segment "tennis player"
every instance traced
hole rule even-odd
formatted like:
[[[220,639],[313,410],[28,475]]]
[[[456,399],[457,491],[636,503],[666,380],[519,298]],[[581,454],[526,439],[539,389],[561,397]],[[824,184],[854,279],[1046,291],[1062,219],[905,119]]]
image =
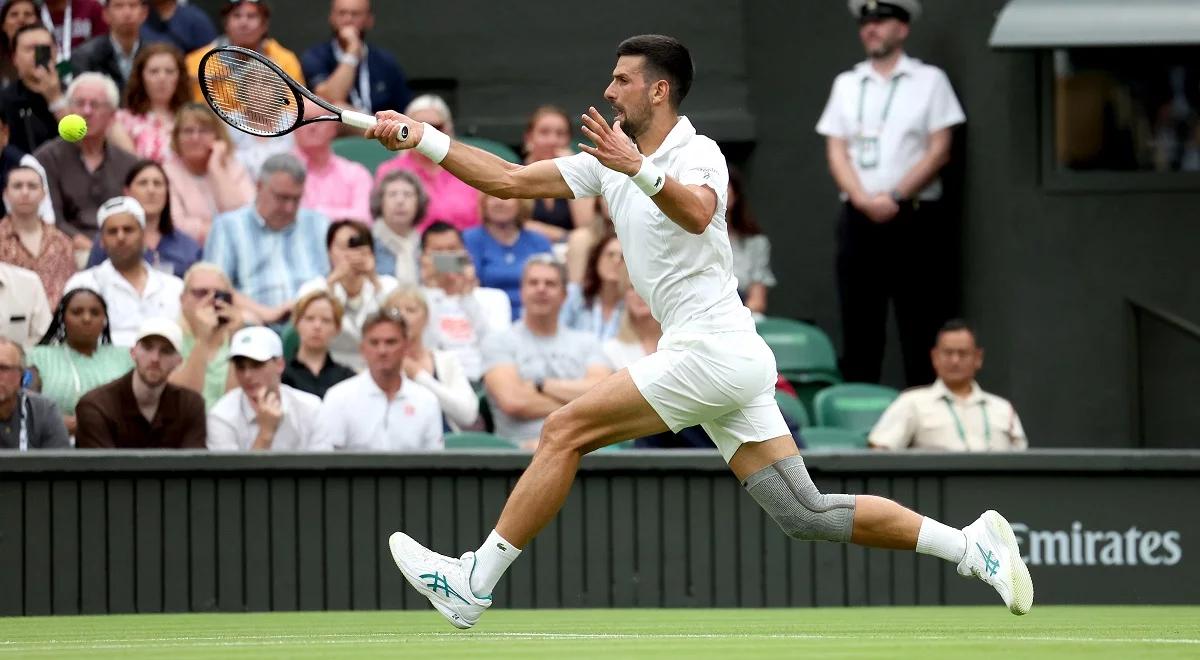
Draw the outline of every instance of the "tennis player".
[[[694,68],[688,50],[672,37],[642,34],[619,44],[616,64],[604,96],[616,114],[611,126],[594,107],[582,117],[584,133],[595,146],[580,145],[583,153],[521,166],[452,140],[437,130],[391,110],[377,113],[379,124],[365,133],[393,150],[413,148],[478,190],[502,198],[576,198],[601,195],[608,201],[633,286],[649,304],[664,332],[657,351],[613,375],[547,417],[531,463],[514,488],[493,531],[478,549],[456,558],[438,555],[399,531],[390,537],[390,549],[400,571],[456,628],[471,628],[492,602],[492,591],[505,571],[563,505],[584,454],[624,440],[701,424],[747,491],[790,537],[921,552],[955,563],[960,574],[979,578],[996,589],[1013,614],[1024,614],[1032,607],[1033,585],[1009,523],[993,510],[961,530],[922,516],[890,500],[870,495],[821,494],[811,479],[774,399],[775,360],[738,296],[725,217],[728,173],[719,145],[699,133],[679,109],[691,86]],[[560,386],[552,379],[525,394],[533,399]],[[403,125],[409,128],[408,139],[398,139]]]

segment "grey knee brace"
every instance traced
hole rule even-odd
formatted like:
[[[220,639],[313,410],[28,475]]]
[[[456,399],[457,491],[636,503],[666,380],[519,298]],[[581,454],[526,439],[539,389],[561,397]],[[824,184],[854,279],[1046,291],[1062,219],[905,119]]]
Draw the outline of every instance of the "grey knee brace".
[[[851,537],[855,504],[855,496],[842,494],[824,495],[820,493],[811,479],[800,456],[794,456],[780,460],[750,476],[742,485],[789,537],[802,540],[820,540],[848,542]]]

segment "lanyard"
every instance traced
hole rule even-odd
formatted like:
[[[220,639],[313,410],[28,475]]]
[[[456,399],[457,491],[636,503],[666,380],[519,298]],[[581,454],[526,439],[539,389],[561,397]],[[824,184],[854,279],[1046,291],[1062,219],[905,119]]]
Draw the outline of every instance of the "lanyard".
[[[942,397],[944,402],[953,419],[957,433],[964,446],[967,447],[966,433],[963,425],[949,397]],[[984,425],[985,444],[990,451],[991,431],[985,401],[981,401],[979,405]]]
[[[365,43],[357,70],[357,85],[351,87],[348,94],[350,103],[366,112],[370,112],[371,108],[369,71],[367,61],[369,50]],[[333,39],[332,47],[335,58],[340,58],[344,53],[336,39]]]
[[[31,405],[22,390],[19,396],[17,408],[17,414],[19,418],[19,433],[18,431],[19,445],[18,450],[23,452],[28,450],[28,437],[27,420],[31,415]],[[26,414],[27,406],[30,413]]]
[[[72,35],[72,2],[68,1],[65,10],[64,20],[62,30],[62,40],[60,44],[59,61],[70,60]],[[43,4],[41,10],[42,21],[46,26],[53,27],[53,23],[48,8]]]
[[[888,95],[880,119],[880,129],[886,122],[899,81],[902,74],[898,74],[892,78]],[[861,87],[858,106],[857,117],[858,126],[861,130],[863,124],[864,106],[866,92],[870,77],[863,77],[861,83]]]

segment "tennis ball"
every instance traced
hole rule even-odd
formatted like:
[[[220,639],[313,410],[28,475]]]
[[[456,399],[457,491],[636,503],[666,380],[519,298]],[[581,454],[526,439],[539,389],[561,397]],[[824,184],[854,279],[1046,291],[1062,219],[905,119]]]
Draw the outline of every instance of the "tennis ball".
[[[70,114],[63,117],[58,124],[58,131],[60,136],[65,140],[72,143],[80,141],[86,136],[88,128],[85,119],[79,115],[75,114]]]

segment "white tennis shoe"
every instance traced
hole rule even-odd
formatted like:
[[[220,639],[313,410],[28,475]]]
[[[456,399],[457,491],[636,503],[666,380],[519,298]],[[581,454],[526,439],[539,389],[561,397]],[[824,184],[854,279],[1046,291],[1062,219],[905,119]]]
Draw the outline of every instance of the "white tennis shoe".
[[[957,567],[958,574],[968,577],[974,576],[995,588],[1013,614],[1023,615],[1029,612],[1033,604],[1034,592],[1031,576],[1021,557],[1015,534],[1006,519],[995,510],[987,510],[976,521],[963,529],[967,542],[967,553]]]
[[[408,582],[430,601],[434,607],[456,628],[467,629],[476,624],[482,614],[492,603],[491,596],[478,597],[473,594],[470,585],[470,577],[475,565],[474,552],[467,552],[460,558],[452,558],[433,552],[403,533],[397,531],[389,539],[390,551],[396,564]]]

